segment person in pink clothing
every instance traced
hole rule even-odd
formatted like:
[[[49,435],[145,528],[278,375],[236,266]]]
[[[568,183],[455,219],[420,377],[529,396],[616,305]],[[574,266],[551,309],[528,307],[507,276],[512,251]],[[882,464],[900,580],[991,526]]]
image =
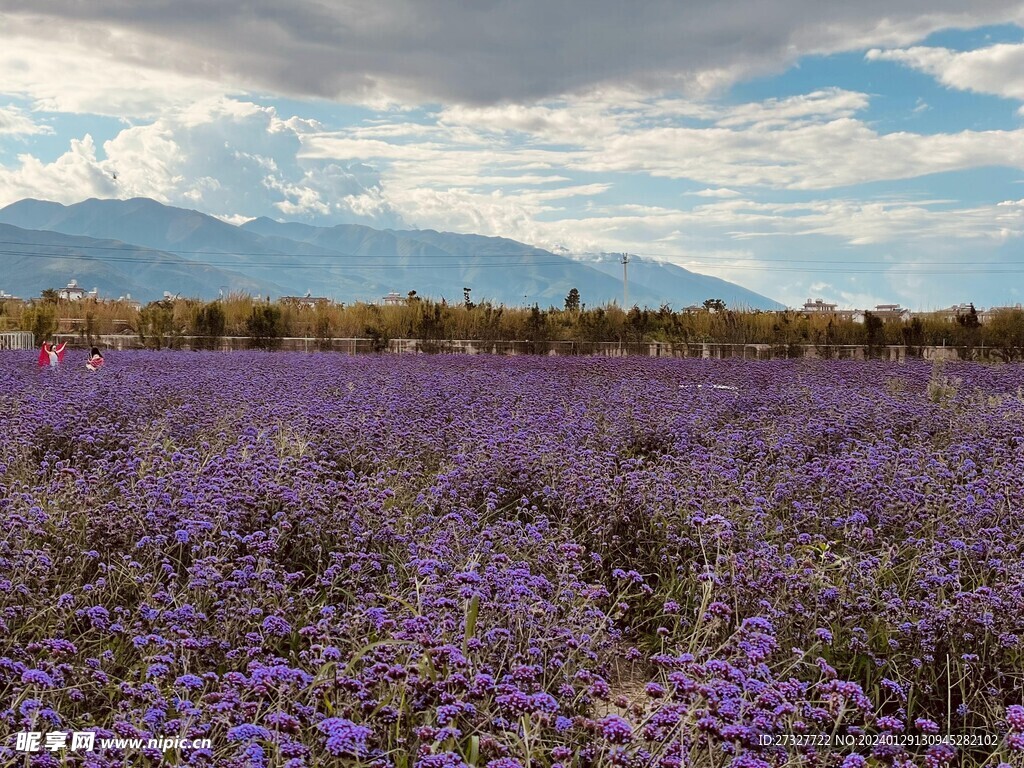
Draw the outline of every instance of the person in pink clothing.
[[[87,369],[91,371],[99,370],[104,365],[104,358],[97,347],[93,347],[91,351],[89,360],[86,365]]]

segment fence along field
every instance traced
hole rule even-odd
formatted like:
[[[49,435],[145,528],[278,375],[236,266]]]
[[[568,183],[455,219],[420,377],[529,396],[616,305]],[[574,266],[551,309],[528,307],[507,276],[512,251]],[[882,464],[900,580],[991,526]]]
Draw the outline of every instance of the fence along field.
[[[351,355],[380,353],[409,354],[427,353],[509,355],[592,356],[614,357],[633,356],[721,359],[765,360],[803,358],[812,359],[879,359],[897,362],[915,358],[932,361],[958,360],[962,354],[968,359],[984,362],[1001,362],[1014,358],[1001,348],[978,347],[966,350],[949,347],[909,347],[898,345],[873,348],[861,345],[796,345],[629,342],[443,340],[359,338],[337,338],[286,337],[275,339],[273,344],[262,343],[263,348],[286,351],[317,352],[338,352]],[[167,341],[172,349],[232,352],[254,349],[253,337],[209,337],[177,336]],[[145,341],[126,334],[86,336],[56,333],[51,337],[59,342],[67,342],[71,348],[98,346],[119,351],[147,348]],[[35,345],[34,336],[26,332],[0,334],[0,349],[29,349]]]
[[[1024,626],[1024,436],[1024,374],[1018,366],[873,362],[693,360],[447,356],[209,355],[166,351],[113,354],[102,372],[37,370],[34,352],[7,352],[0,373],[0,559],[0,686],[14,706],[0,712],[8,731],[97,730],[128,738],[211,739],[212,748],[166,752],[166,759],[200,765],[365,766],[786,766],[892,764],[1019,765],[1024,744],[1021,678]],[[142,757],[113,750],[89,754],[92,766],[136,764]],[[12,738],[0,746],[0,763],[24,762]]]
[[[0,350],[21,350],[34,348],[35,344],[34,335],[30,332],[6,332],[0,333]]]

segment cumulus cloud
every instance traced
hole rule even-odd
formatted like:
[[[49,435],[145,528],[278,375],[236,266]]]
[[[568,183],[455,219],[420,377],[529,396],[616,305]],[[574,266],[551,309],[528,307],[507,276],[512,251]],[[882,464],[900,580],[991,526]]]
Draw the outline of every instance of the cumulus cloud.
[[[911,45],[939,28],[1009,22],[1024,18],[1021,0],[977,0],[968,7],[956,0],[864,0],[858,3],[827,3],[816,0],[770,0],[753,4],[739,0],[715,2],[660,0],[639,5],[606,0],[551,3],[547,0],[525,0],[515,3],[466,3],[455,0],[353,0],[345,3],[298,0],[285,6],[270,0],[166,0],[138,5],[115,0],[3,0],[5,33],[32,37],[44,43],[92,42],[118,62],[171,72],[184,77],[228,81],[288,95],[497,104],[523,102],[615,83],[645,90],[674,89],[697,92],[723,87],[746,75],[780,70],[804,54]]]
[[[918,46],[905,49],[887,50],[871,49],[865,56],[870,61],[892,61],[931,75],[944,85],[951,88],[995,95],[1012,99],[1024,99],[1024,44],[1000,44],[970,51],[955,51],[944,48]]]
[[[91,136],[86,135],[83,139],[73,139],[68,150],[53,162],[45,164],[30,154],[19,155],[17,167],[11,168],[0,167],[0,205],[4,205],[26,197],[32,197],[63,202],[76,202],[89,197],[116,197],[116,187],[110,174],[98,158],[95,144]]]
[[[373,168],[358,162],[306,161],[299,159],[303,132],[311,127],[308,122],[281,119],[274,108],[229,100],[200,101],[183,111],[159,118],[148,124],[125,128],[99,148],[90,136],[72,142],[69,150],[49,164],[25,153],[14,168],[0,168],[0,197],[4,203],[30,196],[71,203],[88,197],[149,197],[165,203],[196,208],[224,218],[266,216],[331,223],[358,222],[384,226],[401,226],[402,220],[384,196],[379,176]]]

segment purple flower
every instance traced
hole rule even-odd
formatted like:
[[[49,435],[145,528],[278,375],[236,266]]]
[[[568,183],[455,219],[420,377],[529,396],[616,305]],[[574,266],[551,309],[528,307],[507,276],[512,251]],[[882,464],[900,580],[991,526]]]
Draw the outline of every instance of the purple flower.
[[[187,674],[179,677],[175,680],[175,684],[190,690],[197,690],[202,689],[205,685],[204,680],[199,676],[192,674]]]
[[[285,636],[291,633],[292,629],[289,623],[283,619],[274,615],[266,617],[263,621],[261,626],[264,632],[271,635],[280,636]]]
[[[446,752],[438,754],[426,756],[421,758],[414,764],[414,768],[470,768],[456,753]]]
[[[610,714],[601,719],[598,723],[602,736],[611,743],[616,744],[625,744],[630,743],[633,739],[633,735],[632,726],[624,719],[618,715]]]
[[[246,742],[256,740],[270,740],[270,733],[264,728],[254,724],[248,723],[228,729],[227,738],[230,741],[235,741]]]
[[[369,727],[357,724],[345,718],[330,718],[320,722],[317,726],[319,730],[327,735],[326,748],[333,756],[340,756],[361,757],[366,756],[368,749],[367,742],[373,732]]]
[[[49,686],[53,686],[53,681],[50,675],[42,670],[36,669],[27,669],[21,675],[21,682],[28,685]]]

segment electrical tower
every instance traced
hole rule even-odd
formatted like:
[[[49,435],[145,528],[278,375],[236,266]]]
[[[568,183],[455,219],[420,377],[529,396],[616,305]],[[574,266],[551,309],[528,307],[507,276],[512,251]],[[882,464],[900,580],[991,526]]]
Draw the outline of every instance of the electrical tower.
[[[620,262],[623,267],[623,281],[624,301],[623,310],[629,312],[628,291],[628,279],[627,266],[629,262],[629,257],[627,253],[622,253],[620,256]]]

